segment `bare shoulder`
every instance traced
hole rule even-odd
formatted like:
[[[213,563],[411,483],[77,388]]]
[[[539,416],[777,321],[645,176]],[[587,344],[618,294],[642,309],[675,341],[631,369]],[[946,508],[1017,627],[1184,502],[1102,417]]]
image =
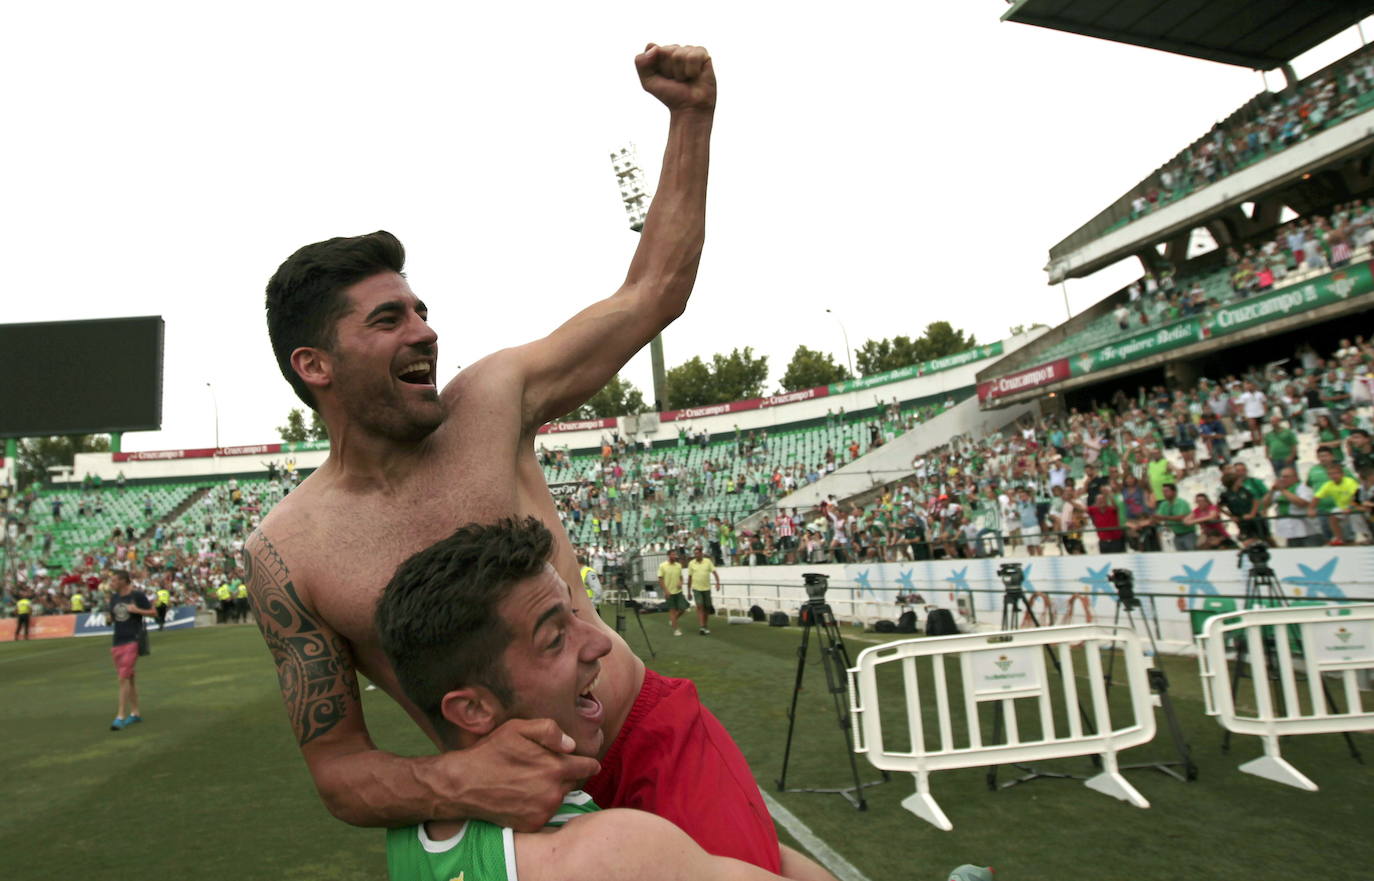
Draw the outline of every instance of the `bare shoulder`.
[[[456,413],[466,419],[480,419],[495,412],[516,413],[523,394],[527,370],[527,360],[522,346],[503,349],[486,356],[465,368],[446,385],[441,394],[442,400],[448,405],[451,415]]]

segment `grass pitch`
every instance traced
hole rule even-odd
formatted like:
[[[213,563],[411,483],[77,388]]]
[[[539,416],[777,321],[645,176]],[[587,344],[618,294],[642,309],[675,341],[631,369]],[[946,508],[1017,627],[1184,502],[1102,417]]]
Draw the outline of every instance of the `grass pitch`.
[[[0,877],[8,879],[286,879],[342,881],[385,878],[383,835],[337,822],[320,805],[284,719],[271,663],[255,627],[241,626],[153,634],[153,654],[138,664],[145,722],[120,733],[107,730],[114,709],[115,681],[106,638],[71,639],[0,645],[0,723],[6,758],[0,821]],[[914,786],[906,774],[868,791],[869,811],[860,814],[838,796],[775,791],[800,631],[717,623],[711,636],[672,637],[662,614],[642,618],[659,656],[649,664],[664,674],[696,679],[704,700],[734,734],[762,786],[870,879],[939,879],[964,861],[997,866],[999,881],[1202,877],[1216,881],[1287,878],[1362,879],[1374,877],[1374,849],[1368,830],[1374,811],[1374,770],[1351,760],[1339,735],[1288,738],[1283,755],[1322,787],[1311,794],[1239,773],[1235,766],[1261,753],[1257,739],[1237,736],[1230,755],[1220,754],[1221,729],[1204,714],[1192,659],[1166,659],[1178,712],[1201,770],[1201,780],[1186,785],[1145,769],[1126,774],[1153,806],[1143,811],[1088,790],[1078,781],[1042,780],[990,794],[981,769],[936,773],[931,787],[956,829],[940,833],[899,806]],[[844,786],[848,764],[813,644],[788,782],[792,786]],[[401,711],[378,691],[363,694],[370,727],[380,747],[418,755],[430,747]],[[1153,743],[1124,755],[1123,762],[1173,758],[1163,720]],[[1076,773],[1090,773],[1086,758],[1051,764]],[[644,641],[631,618],[628,640],[644,656]],[[1374,763],[1374,738],[1357,734],[1356,741]],[[877,772],[861,762],[864,779],[877,779]],[[851,656],[873,643],[852,641]]]

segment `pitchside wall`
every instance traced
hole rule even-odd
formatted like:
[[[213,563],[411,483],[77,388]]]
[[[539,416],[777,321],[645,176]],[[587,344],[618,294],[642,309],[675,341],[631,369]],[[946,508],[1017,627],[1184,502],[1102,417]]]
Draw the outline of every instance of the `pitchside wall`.
[[[723,589],[719,606],[736,612],[756,604],[768,611],[780,609],[793,615],[806,598],[801,573],[818,572],[831,576],[827,601],[840,619],[870,623],[881,618],[895,621],[901,610],[896,601],[897,594],[921,593],[925,603],[956,610],[960,596],[973,604],[980,628],[999,628],[1004,588],[995,573],[1001,560],[993,558],[917,563],[883,563],[719,568]],[[1238,569],[1235,552],[1188,552],[1023,558],[1026,594],[1047,592],[1058,623],[1084,623],[1086,605],[1096,620],[1111,619],[1118,605],[1108,575],[1114,567],[1133,571],[1138,595],[1153,594],[1166,650],[1176,651],[1190,645],[1195,623],[1230,597],[1242,598],[1245,591],[1246,570]],[[1273,549],[1271,563],[1285,595],[1291,602],[1374,601],[1374,547]],[[1048,624],[1043,598],[1036,598],[1034,606],[1042,624]],[[1072,620],[1064,620],[1072,597]],[[1147,597],[1145,607],[1154,617]]]

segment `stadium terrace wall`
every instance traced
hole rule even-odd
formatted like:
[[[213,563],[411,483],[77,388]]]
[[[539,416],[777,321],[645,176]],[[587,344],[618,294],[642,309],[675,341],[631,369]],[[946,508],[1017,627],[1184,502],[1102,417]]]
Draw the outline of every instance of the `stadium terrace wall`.
[[[1290,147],[1280,153],[1232,174],[1101,237],[1093,239],[1071,251],[1051,255],[1047,269],[1050,284],[1057,284],[1065,279],[1082,277],[1200,224],[1203,219],[1213,217],[1228,208],[1263,197],[1268,192],[1299,179],[1316,168],[1354,156],[1374,146],[1374,110],[1366,112]]]
[[[1137,593],[1143,597],[1146,618],[1159,621],[1163,637],[1174,651],[1189,651],[1194,628],[1219,602],[1244,596],[1246,571],[1237,568],[1235,552],[1187,552],[1022,558],[1026,594],[1046,593],[1056,614],[1053,622],[1042,614],[1044,599],[1034,601],[1042,623],[1080,623],[1111,618],[1116,610],[1116,594],[1108,576],[1113,568],[1133,571]],[[998,628],[1004,590],[995,570],[1004,559],[990,558],[925,562],[719,567],[722,589],[717,606],[737,611],[756,604],[768,611],[781,610],[793,615],[806,599],[801,572],[819,572],[831,577],[826,599],[840,619],[868,623],[881,619],[895,620],[902,610],[897,595],[920,594],[926,604],[955,609],[961,599],[976,612],[978,624],[985,629]],[[1294,603],[1374,602],[1374,547],[1273,549],[1271,563],[1285,595]],[[1064,620],[1067,608],[1072,608],[1072,620]]]
[[[1313,280],[1228,304],[1201,317],[1190,317],[1124,337],[1103,346],[1008,373],[980,378],[978,389],[979,402],[986,407],[1022,401],[1051,391],[1094,383],[1184,357],[1189,357],[1303,326],[1374,308],[1374,264],[1365,262],[1328,273]]]
[[[718,436],[739,426],[744,431],[816,424],[824,420],[828,410],[857,415],[874,408],[876,400],[935,401],[949,395],[963,397],[973,386],[978,368],[1031,342],[1046,331],[1037,330],[942,358],[864,378],[780,395],[659,413],[657,426],[648,436],[656,445],[675,445],[681,422],[695,431],[705,429]],[[324,463],[328,453],[328,442],[262,444],[232,447],[109,453],[86,453],[77,455],[71,479],[76,482],[89,473],[112,481],[122,470],[129,481],[240,477],[265,473],[267,461],[295,460],[298,469],[310,471]],[[598,449],[604,435],[619,427],[624,434],[638,434],[629,425],[635,417],[552,423],[542,428],[536,445],[580,451]]]

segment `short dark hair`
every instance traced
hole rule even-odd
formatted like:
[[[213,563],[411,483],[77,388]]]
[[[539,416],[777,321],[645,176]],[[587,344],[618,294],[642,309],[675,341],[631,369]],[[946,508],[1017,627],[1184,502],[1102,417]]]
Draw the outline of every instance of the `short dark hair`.
[[[269,337],[281,372],[301,400],[313,409],[318,409],[313,393],[290,365],[291,352],[302,346],[328,350],[336,343],[335,324],[347,307],[341,292],[352,285],[383,272],[403,273],[405,249],[395,236],[384,230],[365,235],[334,238],[302,247],[281,264],[268,283],[266,290],[266,308]]]
[[[131,577],[128,571],[123,569],[113,569],[110,573],[111,580],[118,579],[126,583],[132,583]]]
[[[483,685],[508,707],[513,698],[501,658],[513,635],[496,610],[516,583],[539,573],[549,558],[553,536],[541,522],[529,516],[522,520],[507,517],[490,524],[471,523],[409,558],[399,566],[378,601],[374,617],[380,643],[406,696],[422,710],[443,736],[451,727],[442,716],[442,699],[450,690],[469,685]]]

